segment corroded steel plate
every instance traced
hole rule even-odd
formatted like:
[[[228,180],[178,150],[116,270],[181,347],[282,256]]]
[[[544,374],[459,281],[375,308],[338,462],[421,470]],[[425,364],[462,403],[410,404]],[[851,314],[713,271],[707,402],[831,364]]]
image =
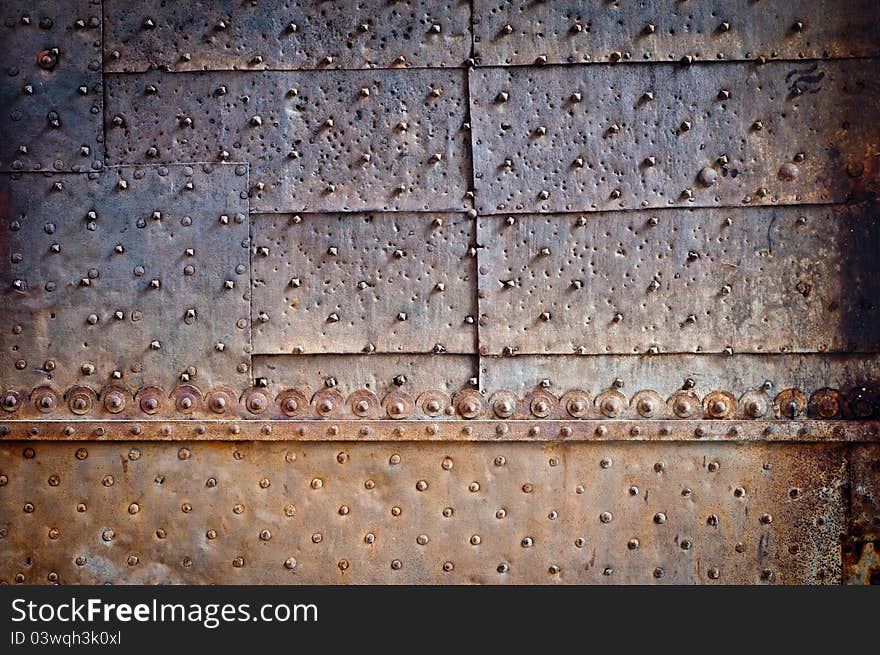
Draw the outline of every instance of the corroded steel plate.
[[[702,60],[725,59],[781,58],[788,59],[877,56],[880,52],[876,29],[880,14],[875,0],[847,0],[843,2],[829,2],[821,0],[701,0],[697,2],[662,0],[642,0],[638,2],[598,0],[474,0],[474,36],[478,59],[486,65],[553,63],[574,63],[594,61],[655,61],[676,60],[688,56]]]
[[[1,9],[0,50],[3,72],[0,84],[0,171],[30,171],[34,170],[85,171],[100,168],[104,157],[102,121],[101,24],[101,3],[97,0],[67,0],[60,2],[45,0],[5,0]]]
[[[462,66],[471,53],[470,3],[462,0],[411,0],[405,1],[371,0],[341,3],[331,0],[267,0],[244,2],[196,0],[184,3],[149,0],[134,8],[125,0],[106,0],[106,69],[111,72],[143,71],[158,66],[177,71],[232,69],[310,69]]]
[[[840,583],[840,534],[845,530],[844,487],[847,474],[844,448],[810,445],[667,444],[470,445],[458,444],[328,444],[181,443],[174,447],[155,443],[5,444],[0,455],[0,525],[4,551],[0,579],[10,583],[342,583]]]
[[[880,104],[877,61],[840,60],[816,62],[772,62],[765,65],[724,63],[684,66],[679,64],[603,65],[476,69],[470,73],[477,203],[480,213],[570,211],[650,207],[837,202],[877,192],[880,161],[865,144],[878,142],[880,127],[863,108]]]
[[[875,208],[809,207],[643,211],[578,215],[523,215],[511,221],[504,216],[480,217],[478,224],[481,352],[613,354],[687,352],[872,352],[880,346],[880,270],[876,255],[880,250],[880,228]]]
[[[407,210],[459,211],[469,208],[470,166],[464,70],[388,70],[380,71],[269,72],[160,75],[107,75],[107,158],[113,163],[242,160],[251,164],[251,212],[300,211]]]
[[[571,389],[583,389],[593,397],[606,390],[618,387],[630,399],[640,390],[648,389],[659,393],[664,399],[681,389],[691,389],[701,397],[714,390],[725,390],[739,397],[751,390],[767,388],[766,393],[771,397],[788,388],[801,388],[809,396],[823,386],[848,391],[880,379],[880,356],[875,354],[833,355],[815,354],[737,354],[731,355],[689,354],[650,356],[603,356],[525,355],[513,357],[482,357],[480,361],[482,389],[489,395],[503,389],[521,395],[544,386],[559,397]]]
[[[63,390],[77,383],[96,388],[112,384],[135,390],[144,385],[158,385],[168,391],[183,379],[198,385],[231,384],[242,387],[249,378],[248,227],[245,168],[228,165],[112,167],[89,175],[12,174],[0,177],[3,202],[0,245],[2,280],[0,379],[5,387],[51,383]]]
[[[443,393],[447,402],[454,392],[470,385],[470,381],[477,378],[478,372],[477,356],[446,354],[377,354],[366,357],[358,355],[255,355],[252,360],[255,379],[264,378],[270,391],[277,393],[289,388],[300,390],[307,396],[324,388],[336,388],[346,395],[358,389],[368,389],[380,395],[393,391],[402,391],[417,399],[423,392],[434,391]]]
[[[473,252],[475,221],[464,214],[397,213],[348,215],[264,215],[253,217],[253,273],[254,351],[261,353],[445,352],[476,353],[476,259]]]

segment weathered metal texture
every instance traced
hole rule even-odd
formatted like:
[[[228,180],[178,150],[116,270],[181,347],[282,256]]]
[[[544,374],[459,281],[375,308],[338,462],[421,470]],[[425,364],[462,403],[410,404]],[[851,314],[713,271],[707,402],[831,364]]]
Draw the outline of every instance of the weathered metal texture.
[[[264,381],[270,393],[278,393],[288,388],[298,389],[307,397],[323,389],[334,388],[346,395],[360,389],[366,389],[382,396],[391,392],[403,392],[415,398],[432,390],[450,399],[457,390],[471,386],[478,378],[478,360],[476,356],[445,354],[375,354],[369,357],[358,355],[253,355],[253,372],[255,379]]]
[[[225,384],[244,386],[249,378],[249,246],[245,168],[228,165],[174,166],[113,167],[86,175],[15,174],[0,176],[2,287],[0,378],[4,387],[53,386],[56,392],[55,408],[65,404],[59,393],[75,396],[72,384],[96,389],[115,384],[126,391],[111,406],[116,412],[132,406],[132,393],[145,385],[157,385],[168,390],[183,381],[206,386]],[[92,403],[87,389],[76,409],[86,411]]]
[[[880,585],[880,541],[857,541],[845,546],[844,553],[844,580],[847,585]]]
[[[738,354],[730,355],[690,354],[647,356],[602,356],[524,355],[513,357],[482,357],[480,361],[481,371],[481,388],[488,396],[502,389],[519,396],[541,388],[559,396],[573,389],[582,389],[593,397],[608,389],[616,389],[632,398],[639,390],[651,390],[666,398],[681,390],[688,390],[702,397],[714,390],[724,390],[738,397],[752,390],[761,389],[771,396],[790,388],[801,389],[808,397],[824,387],[846,391],[876,385],[880,375],[880,356],[873,354],[835,355],[815,353],[811,354]]]
[[[876,30],[880,14],[875,0],[847,0],[843,2],[829,2],[821,0],[799,0],[760,2],[756,0],[702,0],[698,2],[672,2],[668,0],[643,0],[636,2],[597,0],[474,0],[474,37],[478,61],[488,65],[570,63],[597,61],[668,61],[689,57],[696,60],[773,58],[798,59],[878,56],[880,45]]]
[[[852,446],[849,452],[851,471],[851,523],[849,534],[859,541],[880,541],[880,445],[875,444]]]
[[[180,444],[174,448],[159,443],[3,444],[1,457],[0,526],[5,551],[0,578],[14,584],[79,583],[459,583],[840,583],[840,535],[845,529],[844,488],[847,475],[844,446],[699,444],[688,445],[580,444],[545,446],[503,443],[489,447],[459,444],[324,444]]]
[[[880,104],[878,60],[840,60],[816,62],[772,62],[765,65],[722,63],[709,65],[649,64],[626,66],[602,65],[478,69],[470,71],[470,84],[477,205],[481,213],[576,211],[681,206],[725,206],[836,202],[877,194],[880,163],[873,146],[880,138],[880,127],[863,108]]]
[[[251,212],[309,211],[315,212],[392,210],[407,211],[463,211],[469,207],[470,167],[465,76],[464,70],[387,70],[377,71],[263,72],[246,73],[107,75],[107,158],[114,163],[234,160],[250,162]]]
[[[100,168],[104,157],[102,121],[101,24],[101,4],[99,0],[67,0],[60,2],[45,0],[5,0],[0,11],[3,26],[0,30],[0,58],[4,72],[0,83],[0,171],[32,171],[37,170],[86,171]]]
[[[810,206],[739,209],[664,210],[574,215],[491,216],[478,218],[480,313],[480,352],[487,354],[516,353],[609,354],[684,352],[875,352],[880,346],[880,264],[872,253],[880,253],[880,227],[874,207]]]
[[[422,353],[432,352],[476,353],[476,260],[474,220],[463,214],[396,213],[345,215],[265,215],[253,217],[253,271],[254,351],[261,353],[356,353],[389,352]]]
[[[854,444],[849,447],[848,455],[850,471],[849,516],[850,522],[843,550],[844,580],[847,584],[880,584],[880,444],[871,443],[867,444]]]
[[[204,418],[196,412],[184,418],[158,419],[151,417],[132,419],[82,417],[71,420],[60,420],[56,417],[0,422],[0,436],[5,440],[30,443],[99,441],[106,442],[133,441],[174,443],[184,441],[213,442],[337,442],[498,443],[528,442],[549,443],[607,442],[652,443],[772,443],[875,444],[880,441],[880,423],[876,420],[829,420],[819,417],[772,418],[752,419],[745,417],[719,419],[708,416],[701,418],[662,417],[585,420],[569,412],[564,418],[526,418],[520,413],[508,418],[491,418],[489,411],[484,418],[463,419],[445,406],[438,411],[426,406],[431,396],[418,398],[417,415],[402,419],[389,410],[390,404],[400,397],[392,391],[382,402],[382,410],[373,409],[379,405],[367,392],[353,393],[347,399],[332,393],[316,394],[318,402],[329,398],[340,402],[323,415],[305,401],[299,406],[285,405],[286,399],[302,400],[294,391],[277,395],[280,411],[271,406],[257,415],[237,416],[232,410],[221,417]],[[355,402],[368,400],[366,411],[374,415],[365,419]],[[571,409],[571,403],[564,400],[561,407]]]
[[[127,0],[105,0],[106,24],[106,71],[111,72],[136,72],[158,67],[175,71],[291,69],[349,69],[403,67],[457,67],[465,64],[471,50],[470,2],[463,0],[430,1],[426,0],[370,0],[343,4],[329,0],[200,1],[183,3],[149,0],[140,4],[136,11]]]

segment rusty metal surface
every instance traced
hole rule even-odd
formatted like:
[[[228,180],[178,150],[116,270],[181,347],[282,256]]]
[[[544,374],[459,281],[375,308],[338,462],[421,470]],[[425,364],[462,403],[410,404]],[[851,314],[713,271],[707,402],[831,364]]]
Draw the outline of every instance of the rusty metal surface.
[[[0,378],[4,387],[49,384],[64,392],[77,383],[94,387],[117,385],[125,389],[122,403],[132,405],[131,393],[145,385],[158,385],[168,390],[185,379],[201,385],[245,385],[249,377],[248,229],[247,202],[240,197],[246,187],[246,169],[229,165],[174,166],[110,167],[103,172],[80,175],[11,174],[0,177],[2,188],[2,290]]]
[[[711,583],[840,583],[841,577],[839,537],[845,526],[843,487],[847,476],[844,448],[806,445],[673,445],[591,444],[544,446],[502,443],[487,447],[457,444],[180,444],[173,448],[156,443],[3,445],[0,501],[5,557],[0,575],[8,583],[260,583]]]
[[[366,389],[381,395],[394,391],[404,392],[415,398],[432,389],[449,399],[457,390],[470,386],[472,381],[478,379],[478,361],[476,356],[445,354],[375,354],[368,357],[357,355],[253,355],[253,372],[255,379],[263,379],[271,393],[278,393],[287,388],[299,389],[307,398],[325,388],[336,388],[346,395],[358,389]]]
[[[330,0],[267,0],[244,2],[199,0],[183,3],[149,0],[139,4],[135,11],[127,0],[105,0],[106,25],[105,46],[106,70],[110,72],[136,72],[158,67],[176,71],[239,69],[339,69],[410,67],[459,67],[469,58],[471,49],[470,2],[463,0],[409,0],[405,1],[371,0],[341,3]]]
[[[101,3],[97,0],[67,0],[60,2],[45,0],[5,0],[1,9],[2,25],[0,29],[0,60],[4,72],[0,82],[0,171],[87,171],[100,168],[104,157],[102,121],[101,22]]]
[[[491,216],[478,218],[480,313],[480,351],[486,353],[619,354],[681,352],[873,352],[880,346],[880,269],[872,253],[880,252],[880,228],[874,208],[808,206],[740,209],[664,210],[576,215]]]
[[[242,160],[251,164],[251,212],[313,211],[461,211],[469,208],[470,171],[465,72],[461,70],[387,70],[377,71],[263,72],[246,73],[107,75],[107,159],[112,163]]]
[[[880,541],[880,446],[873,444],[851,446],[849,453],[851,472],[851,522],[849,534],[858,541]]]
[[[844,583],[850,585],[880,585],[880,541],[868,542],[858,541],[848,546],[844,552]]]
[[[254,351],[260,353],[357,353],[388,352],[423,353],[431,352],[476,353],[476,278],[474,221],[465,214],[396,213],[392,214],[320,215],[260,215],[253,217],[253,273]]]
[[[880,103],[877,60],[840,60],[815,62],[725,63],[686,66],[675,64],[552,66],[541,68],[491,68],[471,70],[470,84],[477,208],[482,213],[577,211],[682,206],[727,206],[840,202],[877,193],[880,164],[871,145],[880,139],[880,127],[863,108]]]
[[[771,396],[786,388],[800,388],[809,395],[823,387],[848,390],[874,384],[880,375],[880,356],[873,354],[834,355],[814,353],[765,355],[753,354],[717,355],[691,354],[648,356],[602,356],[524,355],[513,357],[482,357],[480,361],[481,371],[481,387],[488,396],[502,389],[517,395],[524,395],[536,389],[544,388],[559,396],[572,389],[583,389],[593,397],[608,389],[617,389],[629,397],[641,390],[651,389],[665,399],[681,389],[693,390],[701,397],[716,389],[728,391],[738,397],[751,390],[764,389]]]
[[[880,42],[875,31],[880,15],[875,0],[773,0],[762,2],[754,0],[702,0],[698,2],[675,2],[668,0],[643,0],[636,2],[597,0],[548,0],[474,0],[474,37],[477,60],[487,65],[558,63],[577,63],[595,61],[668,61],[690,57],[695,60],[772,58],[793,59],[877,56],[880,52]]]

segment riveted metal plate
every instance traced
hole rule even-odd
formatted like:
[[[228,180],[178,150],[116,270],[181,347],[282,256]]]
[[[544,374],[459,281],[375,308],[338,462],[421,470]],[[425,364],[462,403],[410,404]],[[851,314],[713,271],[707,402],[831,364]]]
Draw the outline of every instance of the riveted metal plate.
[[[476,270],[474,244],[475,220],[462,214],[397,213],[356,215],[264,215],[253,217],[253,271],[254,349],[260,353],[284,353],[431,352],[476,353]]]
[[[874,0],[851,0],[841,3],[806,0],[759,2],[755,0],[706,0],[696,3],[643,0],[637,3],[601,0],[577,1],[475,0],[474,5],[474,36],[479,62],[489,65],[552,63],[576,63],[594,61],[656,61],[677,60],[687,56],[697,59],[752,59],[758,57],[791,59],[876,56],[880,50],[875,28],[880,15]]]
[[[46,0],[8,0],[3,3],[0,53],[4,74],[0,80],[0,171],[30,171],[37,170],[86,171],[100,168],[104,154],[102,125],[101,22],[101,3],[97,0],[68,0],[61,2]]]
[[[330,385],[345,394],[361,388],[370,390],[382,396],[393,391],[402,391],[417,399],[423,392],[433,390],[444,393],[448,400],[454,392],[469,385],[472,378],[477,379],[478,364],[476,356],[447,354],[438,355],[416,354],[408,355],[376,354],[368,357],[357,355],[254,355],[253,360],[254,378],[265,380],[269,389],[276,393],[288,388],[298,389],[307,397]]]
[[[671,210],[575,215],[525,215],[516,217],[513,225],[503,215],[478,218],[481,352],[613,354],[683,352],[872,352],[880,346],[880,266],[871,253],[880,252],[880,228],[875,208],[805,206],[801,207]]]
[[[821,384],[846,391],[876,382],[880,377],[880,356],[875,354],[833,355],[815,353],[766,355],[752,354],[717,355],[705,354],[688,354],[649,356],[553,356],[527,355],[512,357],[480,357],[481,387],[488,395],[503,389],[520,396],[544,385],[558,397],[572,389],[582,389],[594,396],[614,386],[616,379],[620,381],[622,391],[631,397],[642,389],[655,390],[665,399],[681,388],[692,388],[701,396],[715,390],[728,391],[739,397],[751,389],[761,389],[769,382],[766,392],[771,398],[784,389],[799,388],[809,395],[818,390],[816,380],[822,380]]]
[[[651,64],[627,66],[601,65],[475,69],[470,73],[477,203],[481,213],[645,208],[672,205],[699,206],[757,204],[830,203],[877,193],[880,162],[865,145],[878,141],[880,128],[863,109],[880,103],[877,61],[840,60],[816,62],[772,62],[765,65],[724,63],[710,65]]]
[[[151,161],[218,161],[224,158],[251,163],[251,210],[267,212],[292,211],[421,210],[460,211],[468,208],[470,132],[465,128],[467,107],[464,70],[388,70],[382,71],[264,72],[246,73],[107,75],[108,159],[117,164]]]
[[[369,0],[341,5],[330,0],[264,0],[260,2],[213,2],[201,1],[182,3],[148,0],[134,10],[126,0],[109,0],[104,3],[107,20],[105,55],[107,70],[111,72],[135,72],[157,67],[178,71],[237,69],[310,69],[462,66],[471,53],[470,3],[462,0],[389,2],[385,0]]]
[[[325,444],[182,443],[170,448],[157,443],[4,444],[0,453],[0,508],[4,553],[0,578],[9,583],[247,583],[252,584],[437,583],[840,583],[840,534],[845,528],[843,489],[846,476],[845,448],[810,445],[676,444],[496,444],[490,447],[460,444]]]
[[[184,373],[194,385],[245,385],[249,377],[249,255],[247,201],[241,197],[246,185],[246,169],[229,165],[159,166],[113,167],[88,175],[17,174],[0,176],[2,187],[2,292],[0,378],[4,386],[23,386],[49,383],[63,389],[78,383],[96,388],[113,383],[133,390],[150,383],[170,391]]]

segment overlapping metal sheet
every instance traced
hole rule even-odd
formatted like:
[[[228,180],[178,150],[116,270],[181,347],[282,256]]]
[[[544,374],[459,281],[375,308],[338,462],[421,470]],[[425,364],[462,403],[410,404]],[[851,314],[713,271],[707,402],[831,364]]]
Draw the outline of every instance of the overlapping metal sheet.
[[[464,211],[470,207],[470,164],[465,71],[459,70],[380,70],[372,71],[278,72],[184,74],[107,75],[107,159],[113,163],[200,161],[242,161],[250,164],[251,210],[256,212],[415,211]]]
[[[263,215],[254,217],[253,304],[255,317],[254,348],[259,353],[280,353],[437,352],[474,353],[476,334],[476,271],[473,221],[463,214],[397,213],[393,214],[321,215]]]
[[[624,214],[610,212],[576,215],[489,216],[478,219],[480,302],[480,346],[483,353],[631,354],[635,353],[804,352],[872,352],[880,346],[878,307],[880,272],[871,253],[880,252],[880,229],[875,208],[808,206],[768,208],[634,211]],[[855,270],[847,263],[855,260],[866,263]]]
[[[270,393],[280,393],[287,389],[297,389],[307,398],[324,389],[336,389],[345,396],[361,389],[368,390],[382,397],[391,392],[403,393],[415,398],[433,390],[438,398],[442,395],[447,403],[459,389],[475,386],[472,382],[478,380],[478,358],[473,355],[444,354],[375,354],[370,356],[329,354],[319,355],[253,355],[253,370],[255,378],[265,380]]]
[[[880,102],[876,60],[829,61],[748,63],[717,63],[712,65],[648,64],[628,66],[598,65],[497,68],[478,68],[470,73],[477,208],[482,213],[614,210],[672,206],[728,206],[841,202],[877,193],[879,163],[870,146],[880,140],[880,128],[865,109]]]
[[[844,2],[823,2],[819,0],[703,0],[696,2],[660,0],[641,0],[634,2],[615,0],[474,0],[474,38],[478,61],[487,65],[529,65],[553,63],[675,61],[685,58],[697,60],[811,59],[877,56],[880,52],[880,42],[876,34],[876,4],[871,0],[848,0]]]
[[[430,1],[426,0],[370,0],[342,4],[329,0],[267,0],[240,2],[212,2],[201,0],[184,3],[148,0],[134,9],[126,0],[104,0],[107,23],[105,48],[106,70],[113,72],[136,72],[158,67],[175,71],[289,69],[338,69],[409,67],[458,67],[464,64],[471,52],[470,2],[463,0]]]
[[[875,354],[736,354],[732,355],[691,353],[659,356],[629,355],[574,356],[570,355],[520,355],[513,357],[484,357],[480,360],[482,385],[487,394],[503,390],[519,395],[544,387],[559,396],[572,389],[583,389],[592,396],[616,387],[629,398],[641,390],[652,390],[664,398],[683,388],[691,388],[700,396],[714,390],[723,390],[737,397],[749,391],[767,386],[769,394],[790,388],[796,388],[808,395],[822,387],[846,391],[859,388],[875,381],[880,373],[880,358]]]

